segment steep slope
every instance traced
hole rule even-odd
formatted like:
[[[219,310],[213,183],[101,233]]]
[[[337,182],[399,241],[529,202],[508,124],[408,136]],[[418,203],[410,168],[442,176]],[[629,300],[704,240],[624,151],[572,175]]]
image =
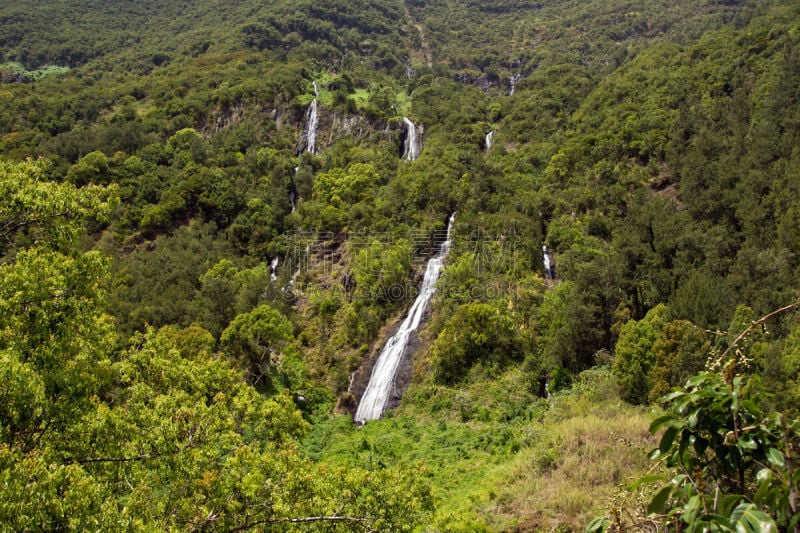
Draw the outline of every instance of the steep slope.
[[[164,494],[204,495],[218,507],[236,487],[219,522],[211,505],[200,515],[153,506],[147,527],[241,527],[252,502],[229,450],[240,444],[253,453],[240,464],[268,463],[303,477],[322,507],[284,509],[275,517],[333,516],[341,505],[367,520],[376,507],[346,491],[387,466],[388,498],[407,493],[384,519],[395,528],[405,509],[416,509],[418,522],[453,530],[578,528],[643,462],[620,463],[613,449],[624,441],[626,449],[652,445],[641,410],[621,402],[647,403],[702,368],[754,319],[793,301],[798,295],[798,138],[800,134],[800,16],[796,2],[457,1],[299,2],[82,2],[37,0],[0,6],[0,59],[22,63],[5,69],[63,66],[36,80],[0,75],[0,154],[5,161],[47,158],[32,171],[41,182],[56,187],[108,186],[120,196],[102,214],[84,219],[88,233],[61,252],[79,256],[93,247],[112,259],[109,277],[93,271],[84,301],[103,338],[85,341],[110,365],[70,383],[83,411],[50,430],[39,414],[60,405],[58,396],[15,388],[23,412],[28,392],[36,413],[0,411],[4,472],[21,473],[40,450],[70,473],[69,488],[85,480],[116,515],[164,474]],[[398,410],[356,432],[350,417],[358,401],[352,373],[368,367],[413,301],[424,268],[456,210],[453,244],[407,370],[410,385]],[[776,394],[768,408],[797,408],[796,316],[786,312],[749,338],[736,372],[761,376]],[[28,308],[9,304],[0,342],[4,375],[47,375],[16,344]],[[3,268],[29,267],[20,251],[50,245],[38,223],[11,222],[3,230]],[[82,459],[107,458],[120,442],[127,458],[157,459],[181,449],[174,472],[167,462],[115,471]],[[126,438],[123,426],[154,436],[171,408],[187,420],[160,449]],[[324,488],[333,478],[297,453],[299,443],[314,461],[353,468],[349,486],[334,498]],[[589,499],[570,489],[577,461],[594,461],[587,467],[595,493]],[[245,399],[278,417],[267,438],[262,422],[243,423]],[[215,424],[225,428],[191,455],[194,431]],[[202,456],[230,458],[231,478],[202,467]],[[558,485],[562,499],[539,497],[542,478]],[[418,142],[416,157],[403,157],[411,122]],[[26,437],[39,422],[47,450]],[[262,500],[273,478],[266,477],[253,490]],[[430,478],[409,480],[419,460]],[[142,418],[128,419],[118,405],[134,406]],[[287,462],[276,466],[267,459],[274,447]],[[431,515],[427,482],[439,502]],[[555,274],[545,272],[544,245]],[[281,501],[302,500],[299,488]],[[92,449],[90,435],[108,435]],[[119,481],[133,474],[135,489]]]

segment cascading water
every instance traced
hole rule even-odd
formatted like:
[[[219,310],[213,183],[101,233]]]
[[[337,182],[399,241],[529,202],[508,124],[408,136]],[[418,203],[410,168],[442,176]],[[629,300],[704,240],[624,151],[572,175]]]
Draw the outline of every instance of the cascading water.
[[[494,130],[487,133],[487,134],[485,138],[485,148],[487,151],[491,149],[492,143],[492,138],[494,134]]]
[[[522,74],[516,73],[511,76],[509,83],[510,87],[510,89],[509,96],[513,96],[517,85],[523,78]]]
[[[318,105],[316,97],[311,103],[306,114],[306,151],[316,155],[317,152],[317,139],[318,117]]]
[[[544,267],[545,275],[548,280],[553,280],[555,277],[555,271],[554,271],[552,259],[549,253],[546,245],[543,245],[543,263]]]
[[[276,257],[271,261],[270,265],[271,271],[271,279],[273,282],[278,280],[277,273],[277,268],[279,261],[279,259],[280,258]]]
[[[420,139],[417,133],[417,129],[414,123],[406,117],[403,117],[403,121],[405,125],[406,132],[404,144],[403,158],[409,161],[412,161],[418,158],[420,151]]]
[[[394,386],[394,381],[398,368],[405,353],[411,336],[417,329],[428,304],[435,291],[435,284],[443,265],[444,260],[451,246],[451,232],[455,217],[455,212],[449,219],[446,239],[442,244],[438,254],[428,262],[420,291],[408,313],[396,333],[387,341],[382,350],[373,369],[369,382],[358,406],[354,419],[356,423],[362,424],[369,420],[379,419],[386,409]]]
[[[291,204],[291,213],[294,213],[296,209],[297,194],[296,185],[296,176],[299,169],[299,165],[293,168],[292,178],[290,186],[289,197]]]

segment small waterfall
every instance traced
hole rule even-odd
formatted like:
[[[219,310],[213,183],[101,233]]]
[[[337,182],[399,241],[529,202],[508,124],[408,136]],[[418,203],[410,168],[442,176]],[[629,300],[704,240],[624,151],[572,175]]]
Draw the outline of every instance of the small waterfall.
[[[274,282],[278,280],[277,273],[277,267],[279,262],[279,258],[277,256],[271,261],[270,266],[271,270],[271,274],[270,276],[272,281]]]
[[[517,85],[523,78],[522,74],[516,73],[511,76],[511,77],[509,81],[510,87],[510,89],[509,96],[513,96],[515,92],[515,89]]]
[[[492,138],[494,134],[494,130],[493,130],[486,134],[485,141],[485,150],[490,150],[492,146]]]
[[[403,121],[405,125],[405,135],[403,151],[403,158],[409,161],[417,160],[421,149],[421,138],[414,123],[406,117],[403,117]]]
[[[296,165],[293,169],[292,176],[290,183],[289,197],[291,204],[291,213],[294,213],[296,209],[296,205],[298,198],[296,183],[296,179],[297,173],[300,167]]]
[[[306,114],[306,130],[305,134],[306,140],[306,151],[317,155],[317,140],[318,118],[318,105],[316,97],[311,103]]]
[[[411,336],[417,329],[428,304],[435,291],[435,284],[443,265],[444,260],[451,246],[451,232],[455,217],[455,212],[449,219],[446,239],[442,244],[438,254],[428,262],[420,291],[409,311],[396,333],[387,341],[379,355],[368,384],[359,404],[354,418],[355,422],[362,424],[369,420],[379,419],[386,409],[394,386],[394,381],[397,370],[404,355]]]
[[[545,275],[548,280],[552,280],[555,279],[555,271],[553,265],[552,259],[549,253],[546,245],[543,245],[543,263],[544,267]]]

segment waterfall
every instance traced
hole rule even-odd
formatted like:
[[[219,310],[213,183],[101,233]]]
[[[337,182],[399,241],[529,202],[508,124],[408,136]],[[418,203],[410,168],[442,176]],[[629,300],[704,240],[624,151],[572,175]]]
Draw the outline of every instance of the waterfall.
[[[289,193],[289,197],[291,204],[291,213],[294,213],[296,209],[297,194],[296,183],[295,179],[300,166],[295,166],[293,170]]]
[[[389,339],[382,349],[372,372],[369,382],[358,406],[354,419],[358,423],[362,424],[369,420],[380,419],[387,407],[390,396],[394,387],[394,381],[397,370],[404,355],[411,336],[417,329],[428,304],[435,291],[435,283],[443,266],[443,262],[451,246],[451,232],[455,217],[455,212],[449,219],[446,239],[442,244],[438,254],[428,262],[420,291],[409,311],[396,333]]]
[[[409,161],[412,161],[417,159],[419,155],[421,146],[421,138],[418,136],[416,127],[412,121],[406,117],[403,117],[403,121],[405,125],[406,134],[405,134],[403,158]]]
[[[491,149],[492,143],[492,138],[494,133],[494,129],[488,133],[487,134],[485,138],[485,148],[487,151]]]
[[[514,96],[516,86],[523,78],[522,74],[516,73],[511,76],[509,83],[510,83],[510,89],[509,96]]]
[[[273,282],[278,280],[277,274],[276,270],[279,262],[279,258],[277,256],[271,261],[270,265],[271,271],[271,279]]]
[[[306,114],[306,151],[316,155],[317,152],[317,139],[318,117],[318,105],[316,97],[311,103]]]
[[[543,245],[543,260],[545,275],[548,280],[553,280],[555,277],[555,272],[553,266],[552,259],[547,249],[547,245]]]

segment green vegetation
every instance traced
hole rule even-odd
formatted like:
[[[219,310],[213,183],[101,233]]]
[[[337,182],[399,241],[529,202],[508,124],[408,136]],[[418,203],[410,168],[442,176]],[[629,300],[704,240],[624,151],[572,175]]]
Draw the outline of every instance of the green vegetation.
[[[34,70],[28,70],[19,62],[12,61],[0,64],[0,80],[25,81],[37,80],[46,76],[54,74],[62,74],[70,71],[69,67],[53,65],[45,65]]]
[[[591,518],[596,499],[611,497],[617,490],[617,484],[642,469],[647,461],[643,450],[653,446],[654,440],[647,432],[647,413],[616,400],[614,382],[607,368],[585,374],[571,391],[559,394],[546,401],[528,392],[525,373],[515,370],[499,375],[496,381],[459,388],[417,385],[409,389],[406,403],[390,417],[355,429],[349,417],[339,417],[315,426],[305,442],[310,453],[328,464],[378,468],[403,467],[430,481],[438,510],[429,522],[440,531],[468,531],[579,527]]]
[[[791,421],[786,413],[765,415],[758,404],[764,398],[756,380],[746,381],[739,375],[729,383],[717,374],[702,373],[686,382],[686,389],[671,393],[660,400],[669,408],[652,422],[650,429],[653,433],[663,429],[659,444],[650,456],[671,469],[671,477],[647,476],[637,483],[668,482],[654,494],[647,508],[647,519],[615,510],[613,518],[600,517],[594,520],[586,531],[622,531],[660,522],[675,530],[759,532],[770,531],[791,531],[800,519],[796,499],[799,477],[797,470],[798,420]]]
[[[800,395],[800,149],[800,5],[788,0],[667,3],[648,0],[457,1],[447,0],[159,2],[16,0],[0,6],[0,382],[0,530],[98,529],[564,531],[662,527],[671,530],[797,530],[797,420]],[[427,260],[434,255],[452,212],[457,212],[453,243],[425,321],[401,370],[402,400],[384,419],[356,429],[350,417],[374,358],[408,308]],[[405,116],[417,124],[424,146],[417,161],[401,161]],[[307,110],[318,88],[317,154],[307,153]],[[543,244],[555,261],[556,279],[544,279]],[[648,404],[662,407],[648,433]]]

